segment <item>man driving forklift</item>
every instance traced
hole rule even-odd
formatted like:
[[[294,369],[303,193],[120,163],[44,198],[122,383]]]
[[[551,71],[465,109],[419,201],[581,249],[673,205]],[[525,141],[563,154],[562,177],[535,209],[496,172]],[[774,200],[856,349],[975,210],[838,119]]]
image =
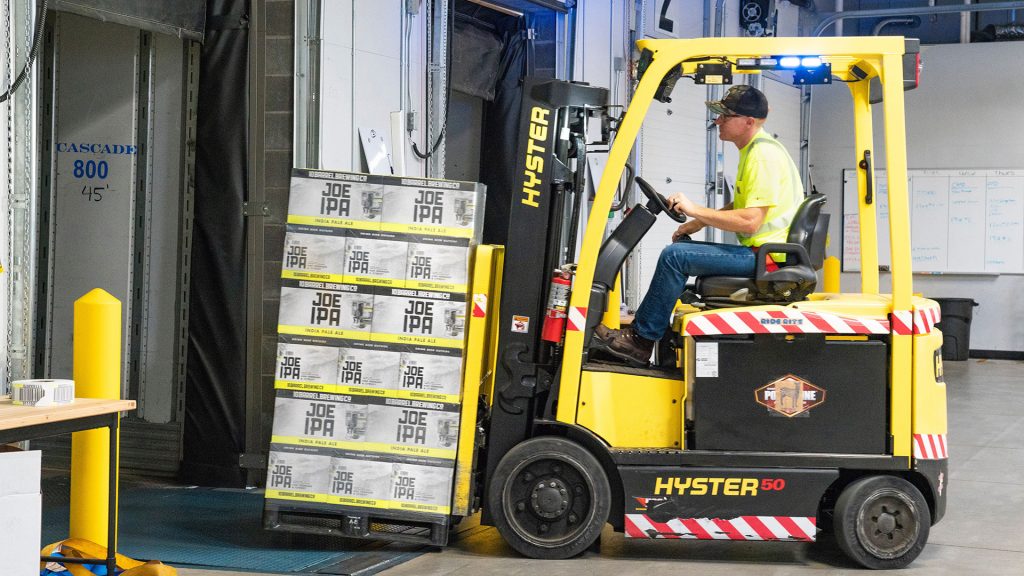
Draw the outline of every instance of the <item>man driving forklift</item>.
[[[761,91],[749,85],[737,85],[730,88],[723,100],[706,102],[707,107],[717,116],[714,121],[721,140],[733,143],[740,152],[735,189],[735,200],[720,210],[698,206],[680,192],[668,197],[668,208],[693,219],[680,225],[673,235],[673,243],[663,249],[647,293],[637,310],[632,324],[618,331],[602,324],[596,327],[594,340],[597,347],[635,366],[646,366],[657,341],[661,339],[669,325],[672,311],[690,276],[717,275],[754,277],[759,247],[766,243],[785,242],[791,222],[804,196],[804,189],[796,167],[787,149],[763,129],[769,110],[767,99]],[[705,242],[680,241],[708,225],[737,235],[740,245]]]

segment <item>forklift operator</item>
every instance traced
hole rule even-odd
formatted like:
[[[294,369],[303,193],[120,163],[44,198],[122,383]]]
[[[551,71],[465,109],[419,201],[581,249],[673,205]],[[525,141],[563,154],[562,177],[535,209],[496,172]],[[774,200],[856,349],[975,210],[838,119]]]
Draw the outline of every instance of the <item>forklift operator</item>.
[[[646,366],[652,354],[655,342],[661,339],[669,325],[672,311],[690,276],[754,276],[758,247],[769,242],[785,242],[791,222],[804,196],[803,185],[796,167],[785,147],[763,129],[769,109],[765,95],[756,88],[744,84],[731,87],[722,100],[705,102],[714,114],[720,140],[734,143],[740,153],[733,202],[718,210],[698,206],[680,192],[668,197],[668,206],[676,212],[690,216],[691,220],[679,226],[673,236],[673,242],[662,251],[647,294],[638,308],[632,325],[618,331],[600,324],[595,330],[596,345],[633,365]],[[683,241],[706,226],[735,233],[741,245]]]

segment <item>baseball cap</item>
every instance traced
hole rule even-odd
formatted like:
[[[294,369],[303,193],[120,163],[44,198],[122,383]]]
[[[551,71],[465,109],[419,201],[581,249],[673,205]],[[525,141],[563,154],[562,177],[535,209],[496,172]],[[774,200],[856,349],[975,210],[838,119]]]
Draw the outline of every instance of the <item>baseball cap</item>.
[[[732,115],[747,116],[762,119],[767,117],[768,111],[768,103],[766,97],[760,90],[748,85],[735,85],[728,90],[724,98],[718,101],[706,101],[706,105],[712,112],[722,115]]]

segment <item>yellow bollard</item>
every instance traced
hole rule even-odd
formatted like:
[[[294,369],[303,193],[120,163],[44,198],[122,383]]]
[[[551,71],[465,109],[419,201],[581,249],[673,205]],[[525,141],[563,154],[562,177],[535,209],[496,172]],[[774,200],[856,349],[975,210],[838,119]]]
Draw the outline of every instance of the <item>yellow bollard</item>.
[[[840,286],[840,259],[834,256],[830,256],[825,259],[823,269],[823,292],[828,293],[838,293],[841,291]]]
[[[121,375],[121,302],[106,291],[96,288],[77,300],[74,305],[73,350],[73,377],[76,389],[76,397],[108,399],[120,399]],[[107,428],[73,433],[72,438],[70,521],[70,537],[85,539],[108,547],[109,461],[110,436]]]

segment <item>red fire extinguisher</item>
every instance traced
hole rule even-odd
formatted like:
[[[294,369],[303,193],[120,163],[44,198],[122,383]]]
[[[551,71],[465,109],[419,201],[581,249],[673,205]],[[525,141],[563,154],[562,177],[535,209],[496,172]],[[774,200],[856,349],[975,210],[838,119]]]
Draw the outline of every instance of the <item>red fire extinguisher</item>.
[[[561,343],[566,323],[568,302],[571,288],[571,274],[562,270],[555,270],[551,282],[541,335],[542,339],[556,344]]]

